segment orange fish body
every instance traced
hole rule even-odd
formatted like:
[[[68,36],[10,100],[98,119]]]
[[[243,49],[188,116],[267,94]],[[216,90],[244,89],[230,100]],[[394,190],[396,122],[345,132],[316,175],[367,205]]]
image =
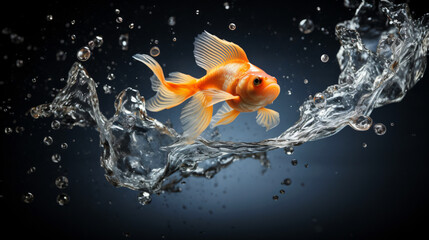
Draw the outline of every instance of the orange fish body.
[[[266,105],[272,103],[281,92],[277,80],[249,62],[245,53],[238,45],[218,38],[205,31],[196,38],[194,44],[194,53],[197,65],[205,69],[207,73],[204,77],[197,79],[189,75],[177,72],[169,73],[169,78],[165,79],[160,65],[150,56],[143,54],[137,54],[132,57],[147,65],[155,74],[151,79],[153,90],[158,93],[146,102],[146,108],[151,111],[159,111],[177,106],[187,99],[193,97],[182,110],[181,119],[184,131],[183,136],[186,142],[191,143],[210,125],[212,127],[231,123],[242,112],[249,112],[258,111],[257,123],[268,130],[278,125],[280,120],[278,113],[273,110],[265,108]],[[213,104],[225,101],[223,105],[213,117]]]

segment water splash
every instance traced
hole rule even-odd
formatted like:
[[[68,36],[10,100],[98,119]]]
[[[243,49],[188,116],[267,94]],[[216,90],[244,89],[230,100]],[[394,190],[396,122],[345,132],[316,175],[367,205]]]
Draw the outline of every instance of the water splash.
[[[108,119],[100,112],[96,84],[80,63],[75,63],[69,72],[67,83],[50,104],[43,104],[31,109],[31,115],[35,118],[52,116],[60,121],[62,126],[95,127],[100,133],[100,143],[103,148],[101,163],[106,172],[106,179],[114,185],[128,188],[144,192],[145,199],[150,199],[150,193],[158,193],[164,190],[180,191],[177,185],[182,179],[191,176],[203,176],[210,178],[233,162],[243,158],[256,158],[265,166],[269,165],[265,152],[279,148],[290,148],[301,144],[334,135],[347,125],[357,130],[369,130],[372,123],[370,115],[375,108],[401,101],[405,95],[422,77],[426,67],[426,58],[429,42],[429,13],[416,20],[412,20],[406,3],[397,5],[382,0],[378,5],[362,2],[351,20],[340,23],[336,26],[336,33],[341,45],[337,57],[341,71],[337,84],[328,87],[322,92],[316,94],[317,98],[305,101],[300,107],[300,117],[298,121],[279,136],[258,142],[237,142],[211,141],[200,137],[191,145],[174,145],[182,136],[176,131],[148,115],[145,108],[145,101],[138,91],[128,87],[120,93],[115,101],[116,112],[112,118]]]

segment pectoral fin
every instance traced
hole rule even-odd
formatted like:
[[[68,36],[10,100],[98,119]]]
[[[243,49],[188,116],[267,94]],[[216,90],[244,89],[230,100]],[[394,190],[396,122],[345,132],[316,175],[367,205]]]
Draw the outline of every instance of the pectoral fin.
[[[266,127],[266,129],[267,131],[277,126],[280,122],[280,120],[279,113],[273,110],[265,108],[261,108],[256,112],[258,113],[256,118],[257,122],[260,126]]]
[[[235,119],[239,114],[240,112],[231,108],[228,104],[228,103],[225,102],[221,108],[220,108],[212,119],[210,125],[212,129],[218,125],[226,125],[230,123],[235,120]]]
[[[207,106],[207,100],[202,92],[197,92],[191,99],[182,110],[181,116],[180,118],[182,123],[182,127],[184,131],[183,136],[187,143],[192,143],[208,126],[210,122],[212,116],[213,110],[213,106]]]
[[[188,143],[192,143],[209,125],[212,117],[213,109],[213,105],[219,102],[227,100],[232,99],[238,98],[238,96],[234,96],[226,92],[221,90],[210,89],[197,92],[192,98],[189,102],[182,110],[181,118],[182,126],[184,131],[183,136]]]

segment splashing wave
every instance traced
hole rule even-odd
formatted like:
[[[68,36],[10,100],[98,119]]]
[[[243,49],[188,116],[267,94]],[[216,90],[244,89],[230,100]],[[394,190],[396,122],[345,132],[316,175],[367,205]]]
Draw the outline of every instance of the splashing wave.
[[[373,122],[369,116],[374,109],[392,103],[401,101],[409,90],[421,79],[426,68],[426,57],[429,44],[429,13],[416,20],[412,20],[407,4],[394,4],[383,0],[379,4],[361,3],[352,19],[336,25],[336,33],[341,45],[337,55],[341,73],[338,80],[338,84],[327,87],[323,92],[315,94],[314,99],[307,100],[300,107],[300,119],[279,136],[258,142],[236,142],[212,141],[201,138],[191,145],[174,145],[181,136],[172,128],[149,116],[145,109],[145,101],[136,89],[128,88],[120,93],[115,101],[116,114],[108,120],[100,111],[95,82],[80,63],[75,63],[70,70],[66,86],[58,94],[50,104],[43,104],[31,109],[31,114],[35,118],[52,116],[60,120],[63,126],[95,127],[100,134],[100,143],[103,148],[101,164],[106,171],[106,179],[114,185],[144,192],[145,202],[150,202],[150,193],[158,193],[164,190],[174,191],[179,189],[175,186],[183,178],[190,176],[204,176],[209,178],[233,162],[242,158],[252,157],[260,160],[263,165],[269,165],[265,152],[275,149],[294,146],[334,135],[347,125],[361,131],[368,130]]]

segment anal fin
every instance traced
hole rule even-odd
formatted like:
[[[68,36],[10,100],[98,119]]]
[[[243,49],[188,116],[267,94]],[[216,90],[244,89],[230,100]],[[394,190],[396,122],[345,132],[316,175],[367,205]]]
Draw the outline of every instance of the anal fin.
[[[210,124],[211,128],[213,128],[219,125],[226,125],[234,121],[235,119],[240,113],[239,111],[233,109],[225,102],[221,108],[220,108],[212,119]]]

